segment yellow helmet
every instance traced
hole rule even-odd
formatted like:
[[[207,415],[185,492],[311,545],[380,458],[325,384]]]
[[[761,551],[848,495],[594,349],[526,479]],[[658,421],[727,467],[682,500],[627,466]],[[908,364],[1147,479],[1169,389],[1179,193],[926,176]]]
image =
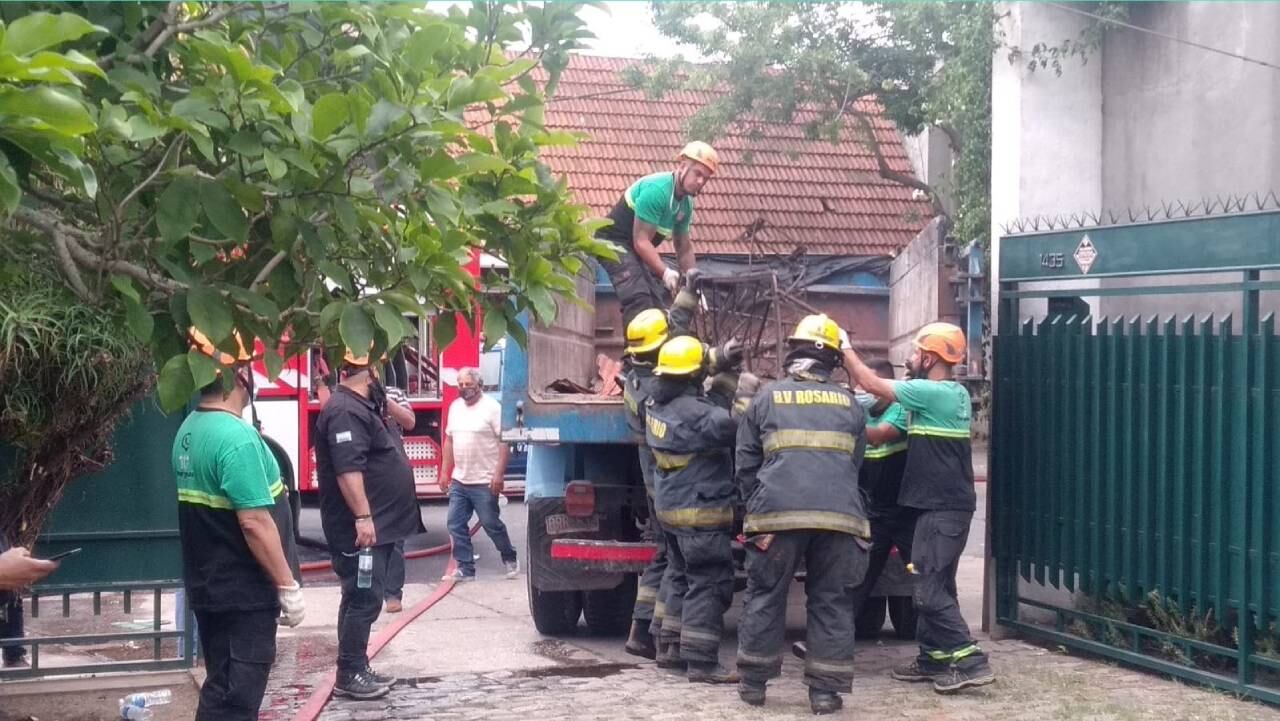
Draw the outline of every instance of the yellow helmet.
[[[237,352],[235,356],[219,350],[209,338],[195,326],[191,326],[188,330],[189,339],[195,349],[222,365],[229,366],[239,363],[251,361],[253,357],[252,353],[246,349],[242,338],[238,332],[233,331],[232,337],[236,344]]]
[[[937,354],[944,361],[951,364],[960,363],[964,358],[967,344],[963,330],[954,324],[942,322],[935,322],[926,325],[919,330],[913,342],[917,348]]]
[[[691,375],[702,369],[704,357],[704,351],[703,344],[694,336],[678,336],[664,343],[659,351],[658,362],[653,372],[658,376],[678,376]]]
[[[657,349],[668,340],[669,324],[665,313],[657,308],[651,308],[643,311],[630,321],[626,329],[626,335],[627,345],[624,353],[631,354],[646,353]]]
[[[823,313],[805,316],[797,325],[793,333],[787,340],[794,342],[820,344],[834,350],[840,350],[840,334],[838,325]]]
[[[685,145],[676,158],[692,160],[706,167],[713,175],[718,171],[719,161],[718,154],[713,147],[703,141],[692,141]]]

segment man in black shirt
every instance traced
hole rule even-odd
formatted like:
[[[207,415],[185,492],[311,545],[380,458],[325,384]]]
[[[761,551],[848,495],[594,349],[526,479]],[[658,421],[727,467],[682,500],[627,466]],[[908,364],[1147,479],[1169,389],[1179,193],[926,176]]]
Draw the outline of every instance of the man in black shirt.
[[[380,613],[389,563],[395,544],[415,532],[419,522],[412,472],[407,458],[382,419],[385,393],[368,355],[356,356],[348,350],[341,371],[342,379],[321,412],[316,425],[316,454],[322,522],[336,575],[341,579],[342,595],[338,615],[338,669],[334,695],[371,700],[385,695],[395,679],[375,673],[368,665],[367,646],[371,626]],[[362,549],[371,549],[373,575],[368,588],[358,587],[358,557]]]

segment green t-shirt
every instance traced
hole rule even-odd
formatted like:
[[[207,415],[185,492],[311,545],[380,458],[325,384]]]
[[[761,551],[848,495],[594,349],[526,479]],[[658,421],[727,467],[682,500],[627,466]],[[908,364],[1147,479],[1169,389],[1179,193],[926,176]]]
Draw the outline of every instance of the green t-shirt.
[[[898,401],[908,414],[908,449],[906,465],[898,501],[901,506],[927,510],[948,510],[973,512],[976,507],[970,443],[971,403],[967,389],[959,382],[914,379],[894,382],[893,387]]]
[[[181,427],[172,454],[172,463],[177,479],[179,501],[220,509],[235,510],[272,506],[283,489],[279,467],[274,457],[253,427],[242,419],[227,412],[215,411],[198,411],[189,415]]]
[[[900,403],[892,403],[878,415],[873,412],[868,413],[869,417],[867,427],[887,424],[896,428],[905,435],[908,430],[908,421],[907,414]],[[883,458],[906,449],[905,438],[891,443],[879,445],[867,445],[865,459],[874,459]]]
[[[656,231],[652,242],[655,246],[674,234],[689,235],[694,213],[692,197],[675,198],[675,173],[665,172],[642,177],[627,188],[622,197],[610,212],[607,218],[613,223],[601,230],[601,237],[618,242],[628,251],[633,245],[633,222],[638,219],[655,227]]]

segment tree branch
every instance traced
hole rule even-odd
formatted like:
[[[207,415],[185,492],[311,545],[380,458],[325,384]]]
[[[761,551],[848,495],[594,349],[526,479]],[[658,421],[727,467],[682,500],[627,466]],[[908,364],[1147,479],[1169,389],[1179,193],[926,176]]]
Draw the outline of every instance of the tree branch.
[[[68,238],[68,246],[72,256],[79,264],[87,266],[97,270],[124,275],[137,280],[145,286],[164,292],[171,295],[184,288],[184,285],[171,279],[157,276],[145,268],[123,260],[107,260],[82,247],[73,240]]]
[[[186,134],[180,134],[171,145],[167,148],[153,171],[126,195],[115,208],[115,215],[117,222],[119,222],[127,205],[144,189],[155,180],[168,163],[172,154],[180,151],[186,140]]]
[[[287,258],[288,254],[284,251],[280,251],[275,254],[263,267],[247,289],[253,293],[266,280],[279,264]]]
[[[866,144],[875,157],[880,177],[910,188],[920,190],[928,195],[934,214],[941,216],[949,216],[941,203],[937,192],[932,186],[908,174],[898,172],[891,169],[884,154],[870,121],[864,114],[856,113],[856,117],[865,140]]]
[[[166,27],[150,42],[143,54],[150,59],[175,35],[179,33],[190,33],[194,31],[215,25],[233,14],[247,10],[256,9],[256,5],[248,3],[229,3],[201,19],[183,23],[177,23],[165,13]],[[286,7],[283,3],[271,6],[265,7],[264,11]]]

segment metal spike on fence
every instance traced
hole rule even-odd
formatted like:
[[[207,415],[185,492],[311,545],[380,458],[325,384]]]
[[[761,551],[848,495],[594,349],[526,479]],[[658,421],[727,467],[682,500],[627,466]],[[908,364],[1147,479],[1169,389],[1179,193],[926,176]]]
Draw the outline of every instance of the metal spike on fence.
[[[1203,197],[1195,201],[1167,201],[1121,209],[1106,209],[1058,214],[1045,214],[1015,218],[1001,224],[1001,230],[1008,235],[1083,229],[1105,226],[1200,218],[1222,215],[1280,210],[1280,197],[1274,189],[1244,194],[1220,194]]]

